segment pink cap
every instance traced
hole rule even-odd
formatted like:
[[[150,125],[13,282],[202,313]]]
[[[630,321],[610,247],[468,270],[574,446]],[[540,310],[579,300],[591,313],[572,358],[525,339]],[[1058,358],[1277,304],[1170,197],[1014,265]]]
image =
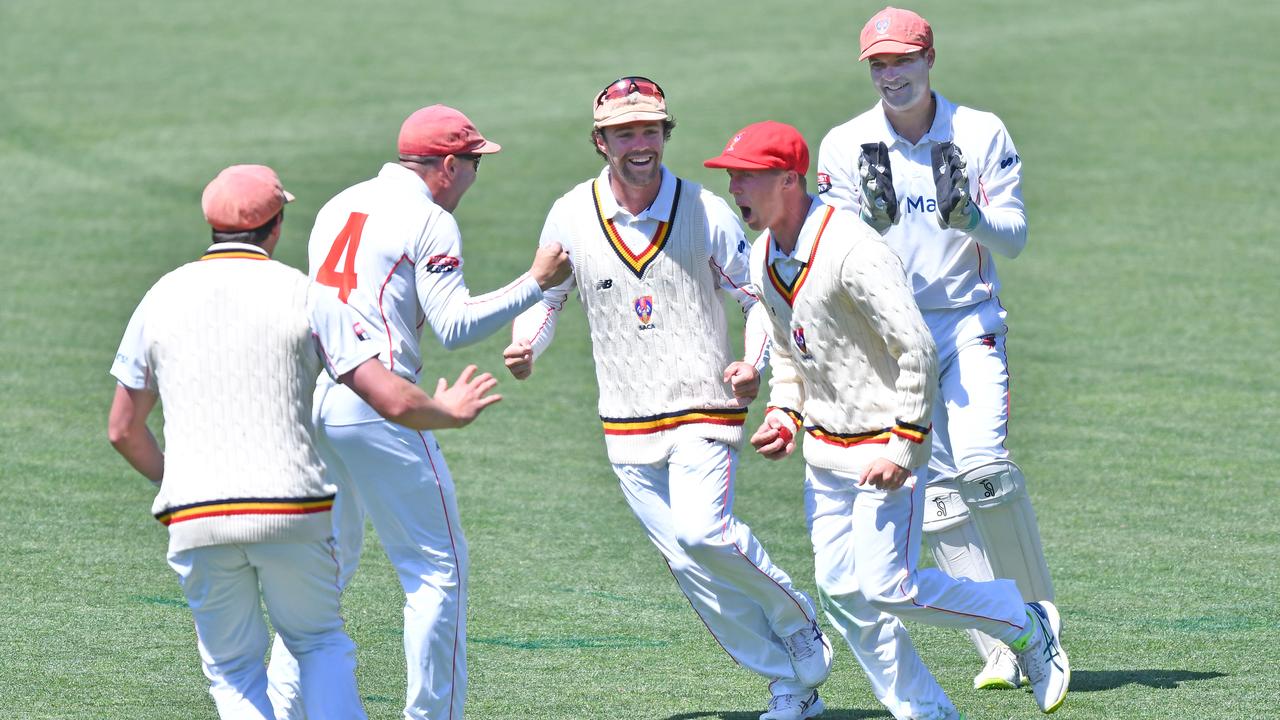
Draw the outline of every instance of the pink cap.
[[[202,196],[202,209],[207,222],[215,231],[236,232],[251,230],[263,226],[282,210],[285,204],[295,199],[293,195],[284,190],[275,171],[265,165],[235,165],[222,170],[206,187]]]
[[[797,129],[789,125],[773,121],[764,121],[749,125],[738,132],[730,139],[721,155],[704,161],[704,167],[740,170],[766,170],[773,169],[792,170],[802,175],[807,173],[809,165],[809,152],[805,140]]]
[[[399,133],[398,148],[399,155],[422,156],[441,156],[455,154],[487,154],[499,152],[501,146],[485,139],[467,117],[456,109],[440,104],[436,104],[416,111],[405,120]]]
[[[909,10],[890,7],[886,7],[874,15],[864,26],[860,35],[860,61],[877,54],[905,54],[933,48],[933,34],[930,25],[919,15]]]

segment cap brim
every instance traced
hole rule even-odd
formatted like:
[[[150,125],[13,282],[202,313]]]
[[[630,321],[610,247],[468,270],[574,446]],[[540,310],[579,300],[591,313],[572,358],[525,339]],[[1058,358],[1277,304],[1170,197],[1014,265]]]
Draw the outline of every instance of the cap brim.
[[[281,189],[286,204],[295,201],[295,196],[291,193],[286,190]]]
[[[595,127],[599,128],[624,124],[633,122],[654,121],[663,121],[668,120],[670,116],[664,112],[649,110],[635,110],[627,112],[601,120],[595,121]]]
[[[736,170],[775,170],[780,168],[762,163],[728,155],[723,154],[707,160],[703,164],[705,168]]]
[[[912,53],[927,50],[927,46],[915,45],[906,43],[899,41],[886,39],[877,41],[862,51],[859,56],[858,60],[862,61],[874,55],[887,54],[899,55]]]
[[[469,150],[467,154],[491,154],[499,152],[502,146],[486,139],[478,149]]]

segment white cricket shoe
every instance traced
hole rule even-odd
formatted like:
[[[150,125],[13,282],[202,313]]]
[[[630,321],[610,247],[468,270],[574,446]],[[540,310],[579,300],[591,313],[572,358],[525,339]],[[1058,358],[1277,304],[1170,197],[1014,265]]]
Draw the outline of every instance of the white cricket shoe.
[[[1026,637],[1018,639],[1022,648],[1015,647],[1019,661],[1027,675],[1038,705],[1044,713],[1053,713],[1063,704],[1070,683],[1070,668],[1068,658],[1060,642],[1061,621],[1056,605],[1048,601],[1027,603],[1028,615],[1032,620],[1032,626]]]
[[[773,696],[769,704],[767,711],[760,716],[759,720],[804,720],[818,716],[825,710],[825,706],[815,690],[806,695],[784,694]]]
[[[821,685],[830,675],[833,661],[833,648],[815,620],[810,626],[795,632],[783,639],[783,643],[787,651],[798,682],[806,687],[815,688]]]
[[[1021,686],[1025,678],[1014,652],[1007,645],[999,644],[989,655],[982,671],[974,677],[973,685],[975,689],[1015,689]]]

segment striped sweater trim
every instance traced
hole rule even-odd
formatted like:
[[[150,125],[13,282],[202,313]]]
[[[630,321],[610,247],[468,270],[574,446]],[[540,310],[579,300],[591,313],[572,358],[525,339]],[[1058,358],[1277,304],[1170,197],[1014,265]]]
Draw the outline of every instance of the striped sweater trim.
[[[215,500],[168,508],[161,512],[154,514],[157,520],[167,526],[187,521],[215,517],[224,517],[242,515],[305,515],[331,511],[336,496],[332,494],[326,496],[310,498],[239,498]]]
[[[915,425],[899,420],[895,426],[862,433],[835,433],[816,425],[805,426],[805,431],[816,440],[841,447],[851,447],[864,444],[887,444],[890,440],[895,435],[918,445],[922,443],[932,429]]]
[[[639,278],[660,254],[670,237],[679,203],[683,180],[677,179],[674,198],[669,219],[665,222],[660,221],[649,243],[641,253],[636,254],[631,251],[621,237],[612,219],[605,218],[600,199],[599,180],[594,181],[592,185],[593,200],[598,222],[610,246],[627,267]]]
[[[744,426],[748,411],[745,407],[741,409],[707,409],[685,410],[637,418],[610,418],[601,416],[605,435],[636,435],[657,433],[685,425],[698,423],[734,426]]]

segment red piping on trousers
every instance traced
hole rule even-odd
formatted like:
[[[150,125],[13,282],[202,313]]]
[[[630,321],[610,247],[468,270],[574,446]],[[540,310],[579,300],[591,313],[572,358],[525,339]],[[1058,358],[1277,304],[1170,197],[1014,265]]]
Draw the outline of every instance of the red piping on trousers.
[[[780,583],[743,553],[735,541],[731,545],[740,557],[771,582],[793,602],[807,620],[814,621],[790,592],[783,588]],[[731,456],[726,468],[726,488],[722,503],[722,516],[725,520],[722,524],[721,539],[725,539],[728,526],[733,518],[729,513],[729,496],[733,481],[733,462]]]
[[[1020,631],[1026,628],[1000,619],[956,611],[918,603],[913,596],[906,592],[904,586],[906,579],[916,576],[916,569],[910,566],[910,553],[902,555],[908,560],[907,575],[899,586],[899,591],[902,596],[910,600],[913,606],[924,609],[928,609],[952,615],[976,618],[993,622],[997,622],[1008,625]],[[913,548],[911,536],[914,525],[913,521],[916,510],[915,496],[913,490],[910,501],[910,511],[908,519],[908,526],[906,548]]]
[[[437,488],[440,495],[443,511],[450,540],[451,550],[455,567],[459,573],[459,588],[465,581],[458,559],[455,542],[452,530],[452,520],[449,515],[447,506],[438,472],[435,467],[425,436],[421,432],[417,432],[422,443],[436,480]],[[456,688],[456,659],[458,644],[458,630],[460,622],[459,616],[462,610],[460,602],[455,610],[455,630],[451,663],[451,669],[450,720],[455,716],[453,712]]]

